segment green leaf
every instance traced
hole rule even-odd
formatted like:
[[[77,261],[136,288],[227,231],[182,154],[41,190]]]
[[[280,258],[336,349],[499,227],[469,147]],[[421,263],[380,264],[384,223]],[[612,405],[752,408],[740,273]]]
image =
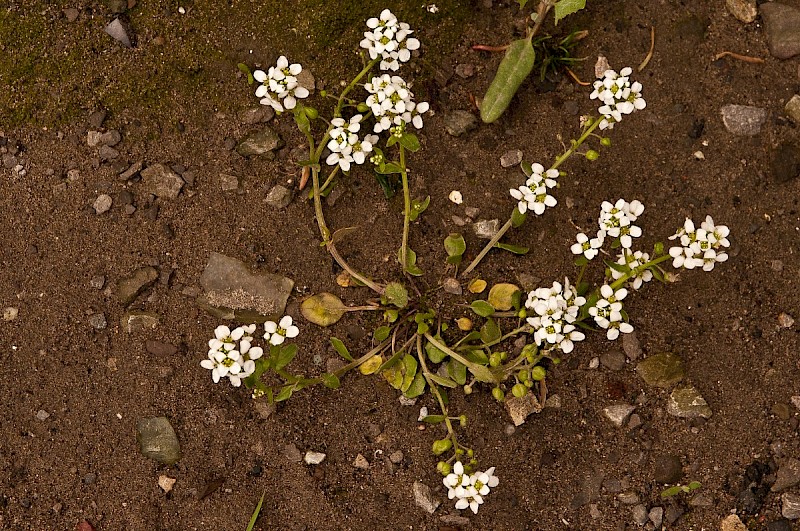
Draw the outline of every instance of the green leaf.
[[[331,337],[329,341],[338,354],[348,361],[354,361],[354,359],[344,344],[341,340],[335,337]]]
[[[381,371],[381,374],[394,389],[400,390],[402,386],[403,380],[403,374],[401,368],[396,365]]]
[[[385,288],[384,295],[389,303],[401,309],[406,307],[408,303],[408,291],[400,282],[392,282],[387,284]]]
[[[494,319],[489,318],[486,322],[481,328],[480,332],[481,334],[481,338],[484,343],[488,343],[493,342],[500,338],[502,334],[499,326]]]
[[[405,131],[399,139],[400,144],[406,149],[412,152],[417,152],[421,147],[420,143],[416,135]]]
[[[586,0],[559,0],[555,3],[554,8],[555,24],[557,24],[560,20],[585,8]]]
[[[497,381],[492,372],[486,367],[479,365],[470,365],[468,369],[475,377],[478,381],[486,383],[496,383]]]
[[[288,400],[292,395],[294,390],[294,386],[290,385],[285,385],[281,390],[275,398],[274,402],[278,402]]]
[[[513,307],[514,303],[513,299],[514,295],[520,291],[519,287],[513,284],[507,283],[498,283],[491,288],[487,297],[487,302],[495,309],[499,311],[508,311]]]
[[[263,503],[265,496],[265,492],[262,492],[262,495],[253,513],[246,529],[246,531],[252,531],[254,527],[260,513]]]
[[[330,373],[327,373],[322,375],[323,384],[327,387],[331,389],[338,389],[340,386],[340,381],[338,377],[334,374]]]
[[[658,267],[651,267],[653,268],[649,268],[655,278],[660,282],[665,283],[666,281],[663,274],[659,269]]]
[[[255,81],[253,76],[249,68],[246,64],[242,63],[238,63],[237,65],[238,69],[244,73],[247,76],[248,84],[252,85]],[[263,501],[263,497],[262,495],[262,499]]]
[[[391,327],[383,325],[377,328],[374,333],[373,336],[376,341],[382,342],[388,338],[391,332]]]
[[[520,166],[520,167],[526,176],[530,177],[532,175],[533,171],[532,167],[532,163],[525,161],[521,161]]]
[[[447,353],[435,347],[432,343],[428,342],[425,346],[426,353],[429,360],[433,363],[439,363],[445,359],[448,355]],[[441,341],[443,340],[438,336],[434,336],[436,340]]]
[[[393,174],[398,173],[396,174],[402,173],[402,168],[396,163],[392,162],[388,162],[381,165],[375,170],[381,174]]]
[[[294,358],[297,354],[298,348],[296,344],[292,344],[281,347],[274,361],[274,369],[277,371],[282,369],[288,365]]]
[[[605,261],[606,265],[612,269],[618,272],[625,274],[629,273],[632,269],[628,266],[623,264],[619,264],[615,262]]]
[[[701,483],[697,481],[691,481],[687,486],[690,492],[691,491],[695,490],[701,487]]]
[[[454,381],[449,378],[446,378],[434,373],[431,373],[427,375],[431,380],[440,385],[450,388],[454,388],[459,385]]]
[[[484,365],[488,364],[489,360],[487,354],[482,350],[475,349],[469,351],[465,353],[465,358],[469,361],[477,364]]]
[[[664,498],[668,498],[676,495],[681,493],[682,491],[681,486],[680,485],[676,486],[670,487],[661,492],[661,497]]]
[[[300,131],[305,134],[310,134],[311,130],[310,122],[308,117],[302,104],[298,103],[293,112],[295,121]]]
[[[527,213],[521,213],[518,208],[515,207],[511,215],[512,227],[515,228],[519,228],[525,221],[527,217]]]
[[[422,374],[418,372],[415,377],[408,389],[403,393],[406,398],[415,398],[419,396],[423,393],[425,389],[426,383],[425,379]]]
[[[458,233],[451,233],[444,241],[444,246],[448,256],[447,262],[454,265],[458,265],[461,261],[464,253],[466,250],[466,244],[463,236]]]
[[[390,178],[388,174],[382,174],[376,171],[374,174],[380,186],[386,199],[391,199],[394,195],[397,189],[397,185],[396,178]]]
[[[419,335],[423,335],[429,331],[430,329],[430,325],[426,322],[419,322],[417,328],[417,334]]]
[[[494,314],[495,310],[487,301],[483,300],[475,300],[470,305],[471,309],[477,314],[482,317],[488,317]]]
[[[402,382],[401,391],[405,392],[409,389],[413,382],[417,373],[418,363],[415,357],[407,353],[403,359],[403,365],[404,373]]]
[[[503,243],[497,242],[494,247],[509,251],[514,254],[521,255],[527,254],[529,252],[529,248],[526,247]]]
[[[411,201],[411,206],[409,214],[409,220],[413,222],[417,219],[419,215],[425,211],[429,205],[430,201],[430,196],[428,196],[423,200],[419,200],[415,199]]]
[[[522,83],[532,71],[536,55],[530,38],[516,40],[510,44],[494,78],[481,104],[481,118],[486,123],[491,123],[497,120],[507,108]]]
[[[431,424],[436,424],[440,423],[444,421],[446,417],[443,415],[428,415],[422,419],[423,422]]]
[[[323,292],[305,299],[301,304],[301,314],[309,321],[320,326],[327,327],[339,321],[346,311],[346,308],[341,300],[331,293]]]
[[[588,260],[584,255],[580,255],[574,262],[576,266],[580,267],[584,266],[588,264]]]
[[[393,134],[389,136],[389,137],[386,144],[387,147],[391,147],[399,142],[399,138]]]
[[[456,360],[452,359],[447,362],[446,368],[448,375],[456,382],[460,385],[464,385],[466,382],[466,366],[462,363]]]
[[[421,276],[423,272],[416,264],[416,253],[409,247],[407,247],[406,252],[406,258],[405,271],[414,276]],[[398,260],[402,266],[401,255],[401,250],[398,250]]]

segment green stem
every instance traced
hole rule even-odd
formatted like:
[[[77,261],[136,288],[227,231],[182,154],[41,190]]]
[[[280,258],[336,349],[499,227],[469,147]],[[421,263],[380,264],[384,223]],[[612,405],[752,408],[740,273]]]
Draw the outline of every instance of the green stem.
[[[430,377],[430,373],[425,362],[425,354],[422,347],[421,336],[416,335],[417,343],[417,348],[418,358],[423,371],[423,375],[429,386],[432,392],[436,397],[440,407],[448,432],[449,437],[453,443],[453,451],[458,450],[458,444],[454,429],[450,419],[448,416],[448,411],[437,385]]]
[[[508,220],[461,274],[462,277],[466,277],[481,261],[488,253],[512,227],[512,221],[510,216]],[[601,121],[598,117],[593,122],[565,153],[558,157],[549,169],[556,169],[568,159],[594,131],[599,125]]]
[[[463,364],[472,372],[477,375],[475,371],[483,372],[488,371],[491,375],[493,382],[491,383],[499,383],[496,376],[487,367],[472,362],[450,348],[446,345],[435,338],[429,333],[425,333],[424,336],[433,346],[449,355],[450,357]]]
[[[577,278],[576,283],[575,281],[574,285],[577,289],[580,285],[580,281],[581,283],[584,274],[588,266],[588,262],[582,266]]]
[[[367,73],[382,59],[380,57],[370,61],[348,85],[339,96],[334,112],[334,117],[339,117],[341,114],[341,109],[346,96]]]
[[[404,201],[404,220],[402,238],[402,242],[400,252],[400,259],[403,272],[407,272],[408,237],[409,233],[411,204],[409,187],[405,161],[405,149],[401,144],[399,149],[400,157],[400,162]]]
[[[333,179],[340,169],[340,166],[337,164],[336,166],[331,172],[324,182],[320,187],[320,193],[322,193],[329,186]]]
[[[511,331],[497,339],[489,342],[478,345],[467,345],[459,348],[465,350],[470,350],[486,348],[493,346],[500,343],[509,338],[530,330],[530,326],[526,324],[522,326]]]

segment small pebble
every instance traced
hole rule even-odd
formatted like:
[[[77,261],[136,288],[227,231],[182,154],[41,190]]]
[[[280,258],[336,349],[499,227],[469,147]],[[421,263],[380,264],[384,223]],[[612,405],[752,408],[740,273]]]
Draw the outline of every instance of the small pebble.
[[[90,282],[90,286],[95,289],[99,290],[103,289],[103,288],[105,284],[105,277],[101,275],[98,275],[91,278]]]
[[[353,467],[360,469],[365,470],[369,468],[370,464],[366,458],[360,452],[356,457],[353,463]]]
[[[94,202],[93,207],[95,211],[98,215],[102,214],[106,212],[111,208],[113,201],[109,195],[105,194],[100,194]]]
[[[91,326],[97,330],[104,330],[107,326],[107,321],[105,315],[102,313],[97,313],[90,315],[88,321]]]
[[[790,328],[794,325],[794,320],[791,316],[786,313],[781,313],[778,317],[778,322],[781,327],[786,328]]]
[[[590,361],[588,365],[589,370],[590,369],[596,369],[599,367],[600,363],[600,358],[598,357],[593,357]]]
[[[463,203],[463,197],[460,191],[454,190],[452,191],[451,191],[448,197],[450,201],[454,203],[455,204],[459,205]]]
[[[158,484],[160,488],[165,492],[163,493],[169,493],[173,488],[176,482],[176,479],[169,477],[165,475],[160,475],[158,479]]]
[[[771,263],[771,269],[776,272],[782,272],[784,268],[784,263],[780,260],[773,260]]]
[[[6,307],[3,311],[3,319],[6,321],[13,321],[18,317],[19,311],[16,307]]]
[[[404,454],[401,450],[397,450],[391,453],[389,457],[390,461],[395,464],[399,464],[404,458]]]
[[[41,421],[44,421],[51,416],[50,415],[46,410],[40,409],[36,414],[36,418]]]
[[[304,457],[305,463],[309,465],[317,465],[323,462],[326,457],[326,454],[319,452],[311,451],[307,451]]]
[[[480,209],[476,207],[465,207],[464,211],[467,217],[474,219],[479,215],[480,211]]]

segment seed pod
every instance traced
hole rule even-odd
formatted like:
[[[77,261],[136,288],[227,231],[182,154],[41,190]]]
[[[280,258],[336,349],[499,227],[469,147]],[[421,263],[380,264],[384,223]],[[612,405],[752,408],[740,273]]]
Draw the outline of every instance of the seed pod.
[[[510,44],[494,78],[481,104],[481,118],[484,123],[491,123],[497,120],[509,105],[511,100],[522,83],[532,71],[535,60],[535,52],[530,38],[516,40]]]

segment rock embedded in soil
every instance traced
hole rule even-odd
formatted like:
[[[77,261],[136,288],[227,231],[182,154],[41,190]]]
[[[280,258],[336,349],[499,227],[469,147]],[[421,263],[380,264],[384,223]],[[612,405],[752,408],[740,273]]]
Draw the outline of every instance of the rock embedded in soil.
[[[311,465],[317,465],[322,463],[326,457],[325,453],[313,451],[307,451],[303,459],[306,464]]]
[[[787,519],[781,518],[782,519],[771,522],[767,525],[766,531],[792,531],[792,526],[791,522]]]
[[[152,312],[138,311],[132,311],[124,313],[120,320],[122,329],[127,333],[136,333],[155,329],[158,325],[160,321],[160,316],[157,314]]]
[[[360,469],[365,470],[369,469],[370,464],[366,458],[363,454],[359,453],[354,460],[353,465],[356,468]]]
[[[496,235],[500,228],[500,219],[493,219],[491,220],[481,220],[473,223],[473,229],[477,237],[484,239],[491,239]]]
[[[97,330],[104,330],[107,326],[107,321],[104,313],[96,313],[89,316],[88,321],[93,328]]]
[[[721,107],[721,113],[724,125],[729,132],[735,135],[742,136],[756,136],[761,132],[761,128],[767,118],[767,110],[762,108],[752,106],[729,104]]]
[[[679,356],[668,352],[651,355],[637,364],[636,370],[639,375],[648,385],[656,387],[668,388],[678,383],[685,377],[683,361]]]
[[[648,511],[645,505],[639,504],[632,508],[632,518],[635,524],[641,527],[647,522],[648,518]],[[638,496],[637,499],[638,502]]]
[[[542,411],[542,406],[533,394],[530,392],[521,397],[512,397],[506,400],[505,405],[511,419],[515,426],[519,426],[523,424],[528,416],[533,413],[538,413]]]
[[[612,371],[618,371],[625,367],[626,361],[626,357],[624,353],[618,350],[612,350],[601,355],[599,359],[602,365]]]
[[[288,206],[291,202],[293,194],[291,190],[281,185],[275,185],[270,191],[264,201],[271,207],[277,209],[282,209]]]
[[[125,170],[118,175],[121,180],[127,180],[132,178],[142,170],[143,166],[143,161],[140,160],[132,164]]]
[[[518,150],[510,150],[503,154],[500,159],[501,166],[504,168],[508,168],[520,164],[522,160],[523,156],[523,151],[516,149]]]
[[[608,406],[603,409],[603,415],[617,427],[621,427],[629,416],[635,409],[635,406],[627,404],[618,404],[614,405]]]
[[[637,360],[642,354],[642,349],[635,331],[631,332],[632,333],[623,334],[622,343],[623,350],[628,358],[631,360]]]
[[[785,183],[800,177],[800,147],[788,141],[781,144],[774,152],[771,163],[771,172],[775,181],[779,183]]]
[[[757,15],[757,9],[755,0],[726,0],[726,6],[729,12],[738,20],[745,23],[750,23],[754,21]]]
[[[181,177],[169,168],[161,164],[154,164],[139,172],[142,178],[142,185],[146,191],[158,197],[166,199],[176,199],[185,183]]]
[[[767,42],[771,54],[778,59],[788,59],[800,53],[800,9],[776,2],[768,2],[760,5],[760,12],[764,23]]]
[[[705,400],[696,388],[690,387],[675,389],[671,394],[668,401],[666,410],[668,414],[682,418],[696,418],[701,417],[706,419],[712,417],[712,411]]]
[[[268,320],[280,318],[284,312],[288,298],[295,283],[289,278],[269,273],[251,273],[243,262],[217,253],[212,253],[199,282],[206,292],[197,298],[198,305],[212,315],[221,319],[234,319],[241,322],[256,322],[261,323]]]
[[[787,103],[784,108],[784,111],[789,118],[796,124],[800,125],[800,94],[795,94]]]
[[[680,482],[683,474],[681,459],[677,456],[671,455],[659,455],[655,457],[654,476],[654,480],[658,483],[665,484],[672,484]]]
[[[100,215],[110,210],[113,202],[112,198],[106,194],[100,194],[96,199],[92,205],[97,215]]]
[[[3,311],[3,320],[9,322],[15,320],[18,316],[19,312],[18,308],[14,307],[6,307]]]
[[[150,458],[162,464],[171,465],[177,462],[181,457],[181,449],[175,432],[169,421],[166,417],[144,418],[137,422],[136,437],[140,452],[146,457]]]
[[[131,275],[118,281],[117,286],[117,295],[123,305],[128,306],[144,291],[155,283],[158,278],[158,271],[154,268],[150,266],[145,266],[136,269]]]
[[[159,487],[163,490],[165,494],[170,492],[173,488],[176,482],[176,479],[165,475],[160,475],[158,479],[158,483]]]
[[[778,464],[777,477],[775,482],[771,488],[771,492],[781,492],[795,486],[800,483],[800,460],[792,458],[778,460]]]
[[[414,481],[412,489],[416,505],[421,508],[426,512],[430,514],[434,513],[440,504],[438,500],[433,497],[430,487],[418,481]]]
[[[784,493],[781,497],[782,504],[781,513],[783,517],[792,520],[800,519],[800,495],[789,493]]]
[[[729,515],[721,521],[720,526],[720,531],[748,531],[746,526],[742,522],[738,515]]]
[[[663,522],[664,512],[663,507],[653,507],[649,512],[648,516],[653,525],[656,529],[660,529]]]
[[[283,147],[283,141],[279,135],[268,126],[263,129],[249,134],[236,146],[236,150],[242,157],[256,156],[270,154],[275,150]]]
[[[219,186],[222,191],[234,191],[238,189],[240,184],[239,177],[231,174],[225,173],[220,173],[217,180]]]
[[[78,9],[74,8],[65,8],[63,11],[64,15],[68,22],[72,23],[73,21],[74,23],[77,19],[80,13]]]
[[[462,110],[454,110],[444,114],[443,120],[446,131],[450,136],[458,137],[476,128],[477,126],[477,118],[473,113]]]
[[[134,39],[133,34],[119,18],[116,18],[105,27],[105,32],[110,36],[128,48],[132,48]]]

